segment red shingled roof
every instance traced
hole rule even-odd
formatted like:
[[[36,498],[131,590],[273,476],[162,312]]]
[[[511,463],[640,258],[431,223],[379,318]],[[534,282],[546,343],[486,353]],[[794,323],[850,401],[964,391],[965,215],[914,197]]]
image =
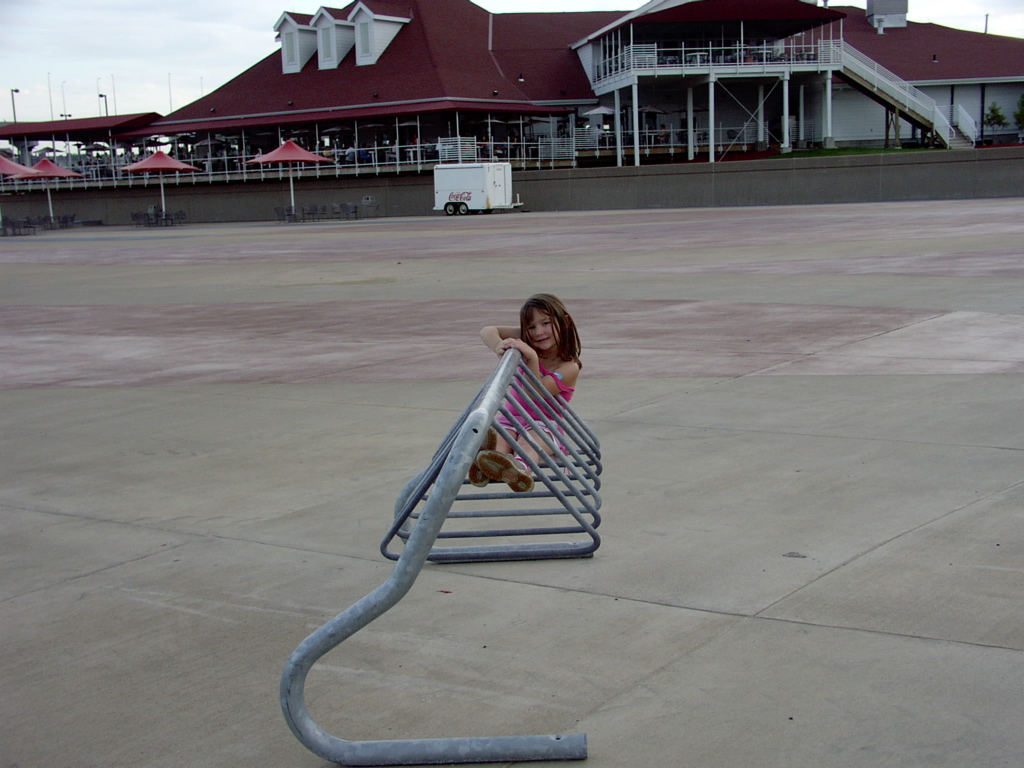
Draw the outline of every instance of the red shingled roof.
[[[459,110],[503,114],[538,115],[558,111],[558,105],[595,99],[573,44],[628,17],[626,12],[534,13],[491,14],[468,0],[362,0],[374,14],[409,19],[374,65],[356,66],[352,52],[336,69],[319,70],[316,55],[296,74],[283,74],[279,49],[220,88],[164,118],[154,113],[10,125],[0,128],[0,138],[48,138],[69,133],[84,141],[145,136],[376,118]],[[795,0],[700,0],[635,18],[635,22],[701,23],[735,17],[767,24],[796,20],[812,26],[844,14],[843,35],[848,43],[903,78],[915,83],[1024,80],[1024,40],[962,31],[936,25],[908,22],[907,28],[889,28],[882,36],[868,23],[864,9],[843,6],[826,9]],[[355,5],[323,9],[337,19],[345,19]],[[297,23],[308,24],[314,15],[287,12]]]
[[[686,30],[691,39],[700,38],[702,33],[714,39],[721,33],[723,26],[737,27],[742,22],[746,22],[750,33],[778,39],[816,28],[842,18],[844,14],[840,11],[810,4],[801,0],[700,0],[642,12],[643,8],[620,17],[607,26],[592,29],[576,42],[592,39],[611,30],[630,25],[646,33],[655,28]]]
[[[792,22],[798,29],[808,29],[842,17],[842,12],[809,4],[800,0],[704,0],[683,4],[637,17],[632,21],[648,23],[681,22],[686,23],[737,21],[755,22],[759,21]]]
[[[589,81],[576,53],[570,46],[579,39],[622,16],[623,12],[546,13],[523,13],[494,15],[492,52],[501,69],[508,77],[517,79],[522,74],[524,82],[517,85],[530,98],[537,101],[584,100],[594,98]]]
[[[909,82],[918,83],[933,81],[991,81],[999,79],[1016,79],[1024,81],[1024,39],[965,31],[934,24],[908,21],[906,28],[886,28],[882,35],[867,21],[866,10],[853,7],[840,7],[847,17],[843,24],[843,37],[847,43]]]
[[[273,53],[219,89],[156,122],[151,129],[172,133],[225,129],[242,124],[253,126],[350,119],[371,115],[412,114],[451,109],[534,114],[551,112],[538,104],[594,98],[579,59],[569,46],[578,38],[623,14],[619,12],[494,15],[466,0],[365,0],[364,4],[377,14],[411,19],[373,65],[356,66],[353,52],[335,69],[319,70],[315,54],[299,73],[282,74],[280,52]],[[345,18],[352,6],[327,10],[336,18]],[[298,22],[302,14],[288,14]]]
[[[77,140],[88,141],[105,141],[112,134],[116,137],[123,132],[148,125],[161,116],[157,113],[137,113],[125,115],[39,122],[23,122],[13,123],[0,127],[0,139],[24,139],[49,140],[54,136],[62,137],[72,132]]]

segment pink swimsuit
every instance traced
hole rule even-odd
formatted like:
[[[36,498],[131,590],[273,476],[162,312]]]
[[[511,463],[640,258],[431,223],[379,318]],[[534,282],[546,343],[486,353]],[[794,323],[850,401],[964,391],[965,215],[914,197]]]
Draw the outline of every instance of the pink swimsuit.
[[[538,427],[550,435],[550,431],[545,426],[537,409],[538,406],[542,407],[544,415],[550,418],[554,417],[551,409],[527,397],[525,398],[514,389],[510,388],[509,394],[526,412],[538,422]],[[517,410],[515,406],[509,405],[508,409],[513,415],[515,421],[508,420],[502,412],[496,416],[496,421],[508,430],[520,433],[527,431],[531,427]],[[553,374],[540,365],[541,378],[551,375],[558,387],[559,394],[566,402],[570,401],[576,389],[565,385],[558,374]],[[551,435],[557,444],[564,450],[562,443]]]

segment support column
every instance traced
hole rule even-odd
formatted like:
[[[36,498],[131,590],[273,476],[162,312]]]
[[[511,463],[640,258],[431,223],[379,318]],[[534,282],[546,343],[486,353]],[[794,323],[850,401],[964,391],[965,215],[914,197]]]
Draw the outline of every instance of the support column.
[[[715,138],[715,78],[712,74],[709,79],[709,100],[708,119],[709,129],[708,133],[709,139],[709,162],[714,164],[716,147]]]
[[[898,108],[886,109],[885,148],[890,148],[890,128],[892,129],[893,135],[893,146],[896,148],[901,148],[900,121],[900,114]]]
[[[790,153],[792,149],[790,131],[790,122],[789,91],[790,81],[789,74],[785,73],[782,77],[783,120],[782,129],[782,141],[781,152],[784,154]]]
[[[764,151],[767,147],[765,135],[764,114],[764,85],[758,85],[758,103],[756,112],[757,126],[757,147],[758,151]]]
[[[623,166],[621,112],[620,93],[617,87],[614,92],[615,128],[615,135],[617,162],[617,166]]]
[[[695,145],[694,112],[693,87],[687,87],[687,133],[688,161],[694,160],[696,152]]]
[[[833,133],[832,100],[832,73],[829,69],[824,76],[824,105],[823,148],[835,148],[835,142]]]
[[[632,116],[633,138],[634,166],[640,166],[640,138],[638,81],[634,81],[632,85]]]
[[[806,147],[805,122],[806,118],[805,105],[805,84],[800,84],[799,89],[798,126],[798,146],[802,148]]]

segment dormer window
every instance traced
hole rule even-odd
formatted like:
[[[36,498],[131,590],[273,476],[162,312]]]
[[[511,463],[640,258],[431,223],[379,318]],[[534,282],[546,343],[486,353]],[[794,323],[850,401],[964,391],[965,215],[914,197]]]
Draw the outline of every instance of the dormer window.
[[[355,37],[354,24],[344,19],[339,20],[334,18],[327,9],[321,7],[312,18],[311,25],[317,30],[318,52],[318,65],[320,70],[336,68],[355,45]]]
[[[360,66],[375,64],[379,58],[402,28],[411,19],[405,18],[379,15],[375,14],[360,1],[348,16],[348,20],[354,23],[356,28],[356,64]]]
[[[299,73],[315,52],[318,56],[318,69],[332,69],[338,67],[352,49],[356,49],[356,65],[374,65],[404,25],[412,20],[407,18],[374,14],[363,2],[358,2],[343,20],[334,18],[329,9],[321,7],[311,18],[298,14],[284,13],[275,26],[282,44],[282,68],[284,73]]]
[[[324,59],[330,60],[334,60],[334,51],[333,30],[326,28],[318,29],[318,42],[319,56],[322,63]]]
[[[296,39],[297,35],[294,31],[287,31],[282,34],[283,63],[286,72],[288,68],[293,67],[297,64],[297,43]]]
[[[371,45],[371,21],[362,21],[357,24],[358,34],[357,57],[357,63],[360,64],[374,63],[375,59],[373,48]]]
[[[300,72],[304,66],[318,50],[316,30],[308,24],[308,17],[302,15],[285,13],[280,18],[275,26],[282,44],[282,72],[286,74]]]

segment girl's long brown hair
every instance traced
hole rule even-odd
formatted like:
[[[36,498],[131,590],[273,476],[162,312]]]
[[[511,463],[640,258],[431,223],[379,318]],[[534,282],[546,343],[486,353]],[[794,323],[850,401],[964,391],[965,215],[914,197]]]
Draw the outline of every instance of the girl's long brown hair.
[[[532,314],[536,311],[540,311],[550,317],[558,332],[558,343],[557,348],[559,357],[566,361],[574,361],[582,369],[582,362],[580,361],[581,343],[575,323],[567,311],[562,301],[552,294],[541,293],[530,297],[522,306],[520,312],[520,337],[525,341],[529,339],[528,326]]]

